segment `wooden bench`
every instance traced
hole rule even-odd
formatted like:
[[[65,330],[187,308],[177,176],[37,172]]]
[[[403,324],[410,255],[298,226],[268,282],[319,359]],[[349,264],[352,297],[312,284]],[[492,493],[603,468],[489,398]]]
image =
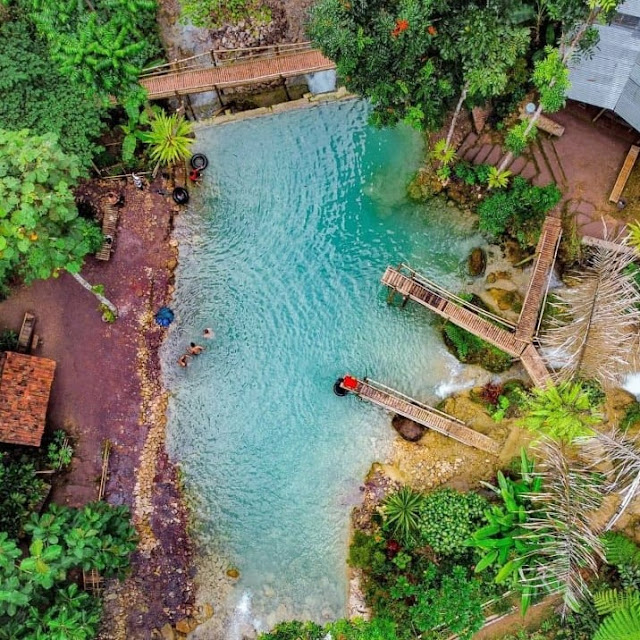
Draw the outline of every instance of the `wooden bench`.
[[[535,124],[536,128],[549,134],[560,138],[564,133],[565,127],[559,124],[547,116],[540,115]],[[527,113],[524,109],[521,109],[519,117],[522,120],[532,119],[532,114]]]
[[[35,324],[36,320],[35,315],[27,311],[24,316],[18,338],[17,352],[26,354],[30,351]]]
[[[102,231],[104,238],[103,244],[96,254],[96,259],[106,261],[110,259],[114,246],[116,234],[116,230],[119,214],[118,216],[118,211],[113,204],[105,204],[103,211]]]
[[[640,151],[640,147],[633,145],[630,148],[618,177],[608,200],[616,204],[620,199],[621,195],[630,175]]]

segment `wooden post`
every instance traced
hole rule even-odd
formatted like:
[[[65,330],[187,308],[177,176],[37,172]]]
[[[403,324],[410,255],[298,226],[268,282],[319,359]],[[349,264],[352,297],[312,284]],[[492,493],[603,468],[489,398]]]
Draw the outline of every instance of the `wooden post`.
[[[290,96],[286,82],[286,78],[283,76],[281,76],[282,81],[282,85],[283,87],[288,101],[291,101],[291,96]]]
[[[221,107],[225,108],[225,104],[223,99],[223,95],[219,89],[217,85],[214,85],[214,89],[221,106]]]
[[[198,119],[193,108],[189,93],[188,95],[187,93],[185,97],[186,103],[191,114],[191,117],[193,121],[197,121]]]
[[[407,295],[403,296],[401,307],[404,308],[406,305],[409,299],[409,297],[410,296]]]
[[[395,294],[395,290],[391,287],[388,288],[387,303],[388,305],[392,305],[394,301]]]

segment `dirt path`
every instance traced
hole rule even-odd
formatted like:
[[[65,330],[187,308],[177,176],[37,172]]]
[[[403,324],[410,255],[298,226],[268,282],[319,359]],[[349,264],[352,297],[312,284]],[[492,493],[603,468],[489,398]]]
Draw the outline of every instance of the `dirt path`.
[[[10,299],[0,304],[0,327],[18,328],[24,311],[31,310],[38,317],[36,331],[44,341],[37,354],[54,359],[58,364],[49,410],[50,425],[65,428],[72,436],[77,449],[70,472],[55,489],[53,499],[58,503],[79,506],[96,499],[101,467],[101,445],[106,438],[113,443],[106,499],[115,504],[126,503],[134,508],[134,520],[142,538],[142,550],[134,557],[132,574],[121,592],[128,598],[124,601],[115,593],[107,597],[108,627],[103,638],[151,638],[151,629],[186,616],[192,599],[189,565],[192,550],[185,532],[187,515],[180,502],[176,473],[164,452],[164,395],[161,387],[158,351],[164,332],[152,322],[153,312],[165,302],[175,264],[175,248],[169,243],[173,208],[159,181],[141,191],[111,182],[107,188],[92,184],[84,190],[96,196],[110,188],[125,193],[125,204],[120,216],[115,253],[109,263],[100,263],[89,257],[82,273],[92,284],[103,284],[107,295],[118,307],[121,316],[112,326],[101,321],[96,299],[67,275],[18,289]]]

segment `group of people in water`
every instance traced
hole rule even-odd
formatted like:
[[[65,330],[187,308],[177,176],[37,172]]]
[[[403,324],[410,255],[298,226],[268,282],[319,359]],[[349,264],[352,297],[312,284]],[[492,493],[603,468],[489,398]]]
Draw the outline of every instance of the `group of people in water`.
[[[194,342],[190,342],[189,346],[186,352],[180,356],[177,362],[179,366],[186,368],[188,365],[191,358],[199,355],[203,352],[205,348],[201,345],[199,345]],[[202,334],[204,338],[209,339],[213,338],[214,334],[210,328],[205,328]]]

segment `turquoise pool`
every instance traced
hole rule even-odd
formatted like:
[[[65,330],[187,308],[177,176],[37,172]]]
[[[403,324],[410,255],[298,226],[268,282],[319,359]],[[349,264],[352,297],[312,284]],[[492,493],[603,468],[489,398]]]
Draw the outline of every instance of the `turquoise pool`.
[[[207,154],[211,163],[190,211],[180,216],[177,229],[181,252],[174,306],[177,318],[164,349],[165,377],[172,394],[168,437],[171,456],[182,462],[188,485],[198,499],[203,553],[220,554],[239,569],[241,576],[224,606],[231,624],[239,618],[262,630],[280,618],[301,617],[323,620],[344,615],[346,596],[345,562],[350,510],[359,497],[359,487],[372,461],[385,458],[393,435],[386,414],[353,398],[337,398],[332,392],[333,381],[344,372],[369,376],[427,400],[434,398],[440,385],[453,383],[461,368],[447,352],[437,334],[437,319],[411,304],[403,310],[388,307],[380,279],[386,265],[406,261],[455,290],[462,281],[462,263],[471,248],[483,242],[452,208],[410,204],[405,197],[406,183],[424,155],[421,136],[408,129],[378,131],[367,126],[367,105],[351,100],[198,130],[197,150]],[[191,339],[206,344],[207,350],[184,371],[174,363]],[[206,342],[199,337],[204,327],[213,327],[215,338]]]

